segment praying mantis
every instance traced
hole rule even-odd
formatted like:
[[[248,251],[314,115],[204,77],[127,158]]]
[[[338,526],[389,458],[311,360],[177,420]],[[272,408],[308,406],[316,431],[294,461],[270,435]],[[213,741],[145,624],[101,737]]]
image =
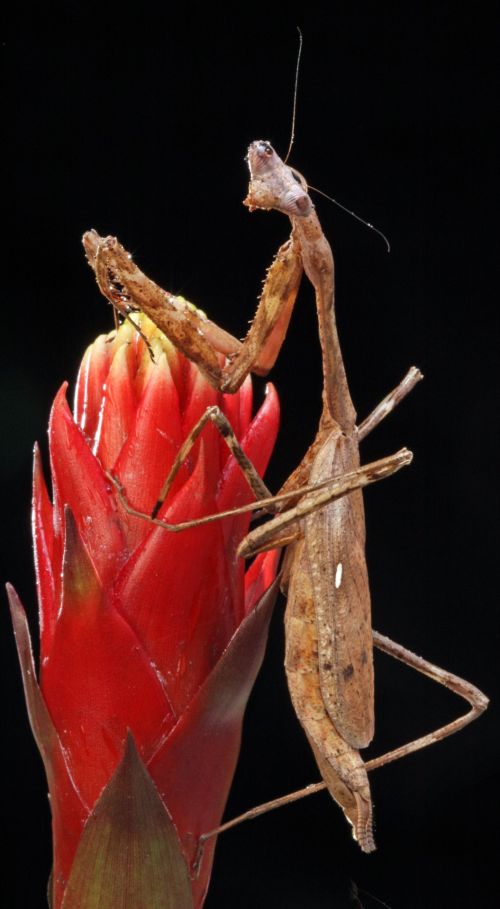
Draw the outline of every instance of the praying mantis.
[[[185,355],[192,359],[216,388],[234,393],[250,371],[265,375],[274,364],[286,333],[303,271],[312,283],[316,298],[323,369],[323,407],[317,433],[303,460],[278,495],[273,498],[240,447],[225,417],[214,406],[205,413],[182,446],[150,515],[135,509],[114,477],[122,503],[130,513],[151,520],[173,532],[242,511],[263,508],[275,513],[266,523],[251,531],[241,543],[237,554],[245,558],[267,549],[286,548],[280,584],[287,596],[285,665],[292,702],[312,749],[325,786],[342,809],[363,852],[375,849],[368,771],[436,742],[465,726],[485,710],[489,700],[475,686],[421,658],[371,628],[369,585],[364,551],[365,535],[362,487],[393,474],[411,462],[413,456],[407,449],[360,467],[359,443],[379,424],[423,377],[415,367],[358,426],[344,368],[335,322],[333,257],[302,176],[284,163],[267,141],[259,140],[249,146],[250,187],[245,203],[251,209],[275,209],[290,217],[292,236],[280,249],[269,270],[254,321],[243,343],[234,339],[186,301],[165,292],[141,272],[115,238],[100,238],[93,230],[84,236],[85,250],[102,292],[125,317],[132,320],[134,310],[144,311]],[[373,670],[373,646],[429,676],[469,702],[469,712],[432,732],[366,763],[360,754],[374,735]],[[258,502],[233,511],[171,526],[156,517],[178,470],[207,421],[216,424],[239,463]],[[284,798],[257,808],[207,834],[205,838],[288,799]]]

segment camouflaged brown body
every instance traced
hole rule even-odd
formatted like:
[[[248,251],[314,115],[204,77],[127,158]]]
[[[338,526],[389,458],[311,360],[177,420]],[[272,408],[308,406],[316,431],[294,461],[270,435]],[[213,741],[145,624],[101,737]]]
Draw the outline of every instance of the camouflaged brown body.
[[[349,744],[356,748],[366,747],[374,736],[374,688],[370,596],[365,555],[365,525],[362,492],[356,491],[333,502],[326,508],[313,511],[303,519],[307,554],[307,563],[315,610],[319,649],[319,672],[324,703],[338,730]],[[334,428],[313,462],[309,479],[310,483],[319,483],[331,476],[346,474],[360,466],[357,439],[345,436],[339,429]]]
[[[342,808],[353,829],[355,837],[364,851],[371,851],[375,848],[372,834],[372,814],[369,782],[362,758],[357,750],[349,744],[336,727],[326,707],[319,673],[318,636],[315,601],[306,538],[301,538],[288,550],[284,569],[288,574],[287,606],[285,616],[286,645],[285,666],[290,694],[294,708],[306,733],[321,773],[331,795]]]

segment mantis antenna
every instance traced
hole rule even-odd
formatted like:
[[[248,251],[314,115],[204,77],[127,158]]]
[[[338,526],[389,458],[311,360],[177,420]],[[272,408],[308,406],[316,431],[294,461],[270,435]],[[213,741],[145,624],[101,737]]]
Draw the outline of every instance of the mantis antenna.
[[[297,25],[297,30],[299,37],[299,45],[296,64],[294,84],[291,129],[291,134],[288,149],[283,161],[286,164],[290,156],[294,144],[296,119],[298,88],[300,66],[303,44],[303,36],[300,28]],[[319,194],[331,202],[376,233],[382,238],[386,245],[388,254],[391,249],[389,240],[383,232],[329,195],[310,184],[308,188]],[[292,172],[298,177],[303,186],[306,182],[300,173],[291,167]]]
[[[297,106],[298,83],[300,64],[303,42],[303,36],[299,27],[297,25],[297,29],[299,37],[299,46],[297,56],[294,85],[292,114],[291,133],[288,149],[284,160],[285,165],[290,155],[294,143],[295,135],[296,110]]]
[[[386,235],[379,229],[369,222],[362,218],[353,211],[349,209],[337,200],[316,187],[315,187],[310,184],[307,187],[333,203],[345,212],[352,216],[355,219],[372,230],[382,238],[386,245],[388,254],[391,250],[390,243]]]

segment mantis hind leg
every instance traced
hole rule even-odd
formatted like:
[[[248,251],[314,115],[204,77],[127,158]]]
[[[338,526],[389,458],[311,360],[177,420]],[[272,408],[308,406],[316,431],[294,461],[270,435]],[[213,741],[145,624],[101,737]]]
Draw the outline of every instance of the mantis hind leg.
[[[373,635],[374,646],[436,681],[466,700],[471,708],[466,714],[430,733],[365,763],[364,770],[371,771],[424,748],[449,736],[463,728],[482,714],[488,706],[489,700],[478,688],[462,678],[443,669],[419,656],[374,630]],[[327,782],[321,781],[259,805],[234,818],[212,831],[207,832],[200,837],[200,856],[207,839],[246,821],[314,794],[327,788]]]
[[[373,640],[374,646],[444,686],[468,702],[471,708],[467,713],[424,736],[418,738],[408,743],[369,761],[365,765],[367,770],[372,770],[387,764],[435,743],[455,733],[477,718],[487,707],[489,702],[487,697],[475,686],[458,676],[449,672],[417,655],[378,632],[373,631]]]

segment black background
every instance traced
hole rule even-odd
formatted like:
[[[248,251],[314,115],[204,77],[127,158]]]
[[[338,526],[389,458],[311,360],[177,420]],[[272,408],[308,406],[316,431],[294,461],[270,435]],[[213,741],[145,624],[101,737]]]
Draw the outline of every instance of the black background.
[[[137,10],[69,2],[19,6],[3,45],[8,85],[8,162],[2,190],[13,206],[6,216],[8,283],[3,295],[2,492],[4,576],[16,584],[33,620],[36,612],[29,525],[30,452],[34,439],[44,440],[50,403],[61,381],[74,378],[80,355],[97,333],[111,329],[112,317],[81,254],[80,234],[90,227],[118,235],[143,269],[163,286],[190,298],[239,337],[251,317],[264,272],[289,227],[280,214],[250,214],[240,205],[246,189],[245,148],[253,138],[269,138],[283,155],[288,145],[298,23],[305,34],[293,163],[309,180],[385,231],[393,244],[390,256],[377,236],[321,198],[316,205],[336,255],[338,323],[352,394],[361,417],[416,363],[426,379],[363,447],[366,461],[408,445],[416,453],[413,467],[367,493],[368,553],[376,628],[473,682],[494,697],[497,686],[498,604],[493,579],[497,558],[494,396],[497,303],[491,268],[494,228],[494,24],[484,4],[459,11],[456,3],[341,3],[296,14],[263,4],[248,6],[244,13]],[[498,715],[495,700],[486,716],[451,740],[372,774],[378,852],[361,856],[337,807],[324,793],[247,824],[220,838],[208,907],[340,907],[356,905],[348,897],[350,880],[396,909],[490,905],[494,900],[493,880],[498,853]],[[49,818],[42,767],[29,731],[7,610],[2,610],[3,727],[2,827],[8,835],[2,881],[9,907],[41,907],[50,863]],[[287,698],[282,665],[282,605],[276,611],[267,659],[248,710],[243,750],[227,816],[317,779],[317,770]],[[282,430],[267,480],[275,490],[302,456],[314,432],[320,409],[321,375],[313,297],[305,282],[290,332],[272,376],[282,399]],[[369,753],[380,753],[456,716],[463,706],[436,686],[383,656],[377,659],[377,736]],[[365,909],[378,903],[359,892]]]

